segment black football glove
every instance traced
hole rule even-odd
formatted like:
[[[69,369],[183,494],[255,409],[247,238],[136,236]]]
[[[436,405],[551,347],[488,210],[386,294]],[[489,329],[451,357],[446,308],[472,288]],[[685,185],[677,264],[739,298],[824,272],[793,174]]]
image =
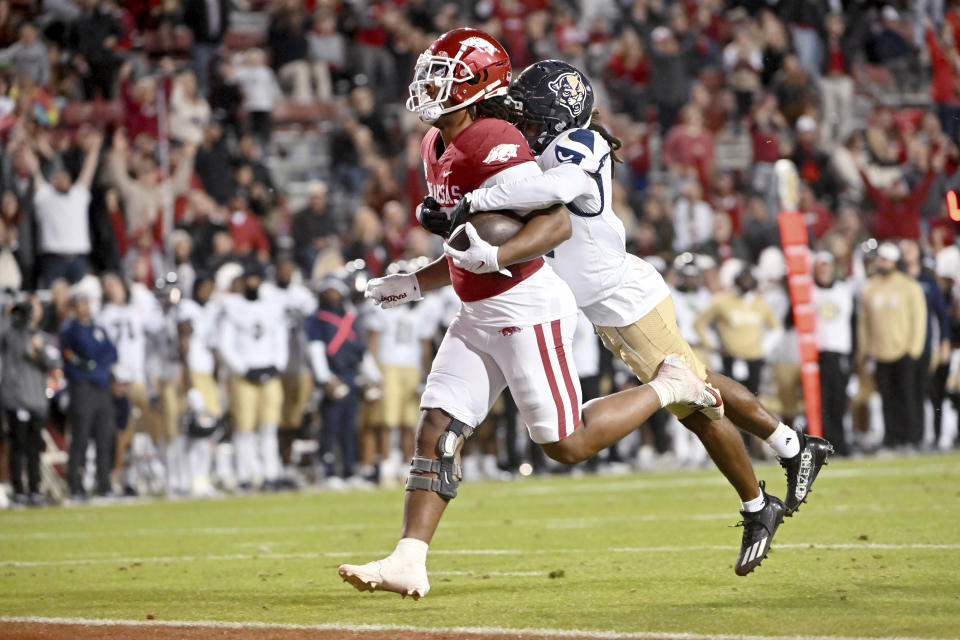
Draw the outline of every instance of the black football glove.
[[[461,225],[467,222],[471,215],[471,204],[469,194],[458,201],[450,213],[450,226],[449,228],[451,233]]]
[[[450,221],[446,214],[441,208],[438,202],[430,196],[426,196],[417,210],[417,218],[420,224],[428,231],[434,234],[447,238],[451,230]]]
[[[467,221],[471,214],[470,209],[470,201],[468,197],[464,197],[454,206],[449,215],[442,210],[439,204],[434,198],[426,196],[417,211],[418,220],[423,227],[429,231],[446,239],[452,231]]]

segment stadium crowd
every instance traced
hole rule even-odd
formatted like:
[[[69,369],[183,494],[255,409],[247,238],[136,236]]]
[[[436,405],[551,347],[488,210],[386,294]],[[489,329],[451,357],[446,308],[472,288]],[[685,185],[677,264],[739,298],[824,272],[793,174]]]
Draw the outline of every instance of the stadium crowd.
[[[397,483],[412,452],[418,390],[458,300],[447,291],[414,305],[382,312],[362,300],[365,281],[440,254],[440,240],[418,226],[413,211],[426,192],[418,146],[426,127],[403,108],[413,62],[439,33],[469,23],[503,41],[517,71],[538,59],[563,58],[590,75],[605,124],[623,141],[615,197],[631,250],[668,274],[683,334],[715,368],[743,382],[790,424],[805,421],[798,358],[777,223],[776,160],[791,159],[801,178],[799,201],[814,255],[825,434],[841,455],[954,446],[960,390],[960,254],[946,194],[960,182],[960,9],[955,2],[644,0],[490,0],[486,1],[208,0],[0,0],[0,301],[4,310],[0,350],[6,461],[15,503],[40,504],[60,495],[48,470],[66,464],[67,497],[147,493],[208,495],[218,490],[283,489],[314,480],[332,488]],[[519,431],[509,397],[503,399],[464,457],[466,478],[551,468]],[[698,442],[662,411],[634,437],[586,466],[702,464],[708,459]],[[583,318],[575,353],[586,399],[634,383],[628,371],[616,368]],[[768,455],[757,440],[751,453]]]

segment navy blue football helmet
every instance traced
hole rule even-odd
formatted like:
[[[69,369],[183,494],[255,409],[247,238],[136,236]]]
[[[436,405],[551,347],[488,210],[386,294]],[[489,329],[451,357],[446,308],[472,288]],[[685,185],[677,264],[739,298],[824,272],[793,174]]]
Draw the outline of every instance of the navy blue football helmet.
[[[511,85],[509,96],[520,113],[516,125],[524,135],[535,154],[540,154],[555,136],[568,129],[588,126],[594,106],[594,95],[592,87],[586,76],[573,66],[560,60],[546,60],[535,63],[523,71]]]

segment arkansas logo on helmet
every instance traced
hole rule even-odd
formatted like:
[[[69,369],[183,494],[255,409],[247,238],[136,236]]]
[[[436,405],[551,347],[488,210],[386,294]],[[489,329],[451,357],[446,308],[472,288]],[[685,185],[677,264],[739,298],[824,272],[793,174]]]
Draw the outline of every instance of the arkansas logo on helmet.
[[[583,113],[586,95],[586,89],[582,80],[579,74],[572,72],[561,75],[547,85],[557,95],[557,101],[569,111],[572,116],[576,117]]]
[[[509,57],[502,45],[488,33],[474,29],[462,28],[450,31],[435,40],[425,52],[418,57],[414,71],[414,78],[409,87],[409,97],[406,104],[408,109],[418,114],[423,121],[432,124],[442,115],[490,98],[506,95],[512,75]]]

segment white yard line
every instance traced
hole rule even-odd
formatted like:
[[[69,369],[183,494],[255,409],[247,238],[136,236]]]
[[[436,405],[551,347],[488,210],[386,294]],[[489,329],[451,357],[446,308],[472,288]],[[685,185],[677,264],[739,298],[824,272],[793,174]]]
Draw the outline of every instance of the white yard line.
[[[23,567],[68,566],[106,564],[155,564],[260,560],[316,559],[327,558],[380,557],[390,554],[390,550],[365,551],[280,553],[202,555],[129,557],[94,557],[53,560],[0,560],[0,567]],[[711,551],[735,551],[736,546],[714,545],[685,546],[617,547],[604,549],[573,549],[569,548],[524,550],[520,549],[439,549],[430,551],[430,555],[469,556],[507,556],[610,553],[636,554]],[[960,544],[888,544],[882,543],[840,544],[791,543],[772,545],[775,550],[929,550],[952,551],[960,550]],[[541,575],[542,572],[486,572],[482,574],[509,576]],[[461,575],[456,572],[445,575]],[[462,575],[471,575],[471,571]]]
[[[446,520],[442,523],[445,528],[458,527],[501,527],[508,524],[519,527],[530,526],[550,530],[578,529],[613,523],[655,522],[662,521],[687,521],[736,520],[736,515],[731,511],[720,513],[698,514],[642,514],[613,517],[527,519],[506,518],[478,520]],[[151,536],[166,537],[191,536],[251,536],[263,534],[370,531],[383,530],[395,531],[396,523],[384,521],[376,524],[367,523],[260,527],[207,527],[166,529],[162,528],[116,529],[111,532],[112,537],[136,537]],[[881,513],[923,511],[960,511],[960,506],[944,505],[896,507],[872,504],[838,504],[824,507],[820,510],[837,515],[864,513]],[[84,531],[59,531],[20,533],[10,532],[0,533],[0,540],[50,540],[89,538],[101,538],[104,533],[100,530]]]
[[[579,630],[540,628],[466,627],[428,628],[398,625],[347,624],[343,623],[308,625],[268,623],[264,622],[173,621],[39,617],[19,617],[5,616],[0,618],[0,622],[72,625],[100,627],[117,626],[144,626],[225,629],[261,629],[323,631],[417,632],[441,634],[504,635],[535,635],[560,638],[589,638],[599,640],[648,640],[652,639],[673,640],[707,640],[711,639],[726,640],[855,640],[852,636],[775,636],[678,633],[649,631],[645,632],[621,632],[597,630]],[[919,640],[906,637],[872,638],[872,640]]]

